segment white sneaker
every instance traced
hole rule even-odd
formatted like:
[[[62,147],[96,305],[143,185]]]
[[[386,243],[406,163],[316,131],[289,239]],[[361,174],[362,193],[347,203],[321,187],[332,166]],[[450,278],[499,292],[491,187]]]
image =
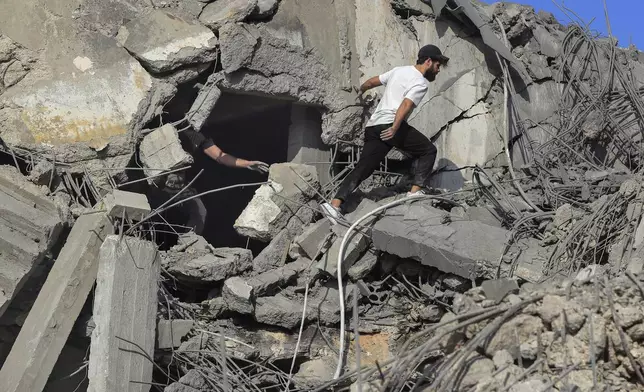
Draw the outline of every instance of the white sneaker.
[[[419,197],[426,196],[426,194],[423,190],[419,190],[419,191],[413,193],[411,192],[407,192],[406,197]]]
[[[339,221],[344,219],[338,208],[334,207],[330,203],[326,202],[321,204],[322,211],[324,215],[332,224],[333,225],[337,225]]]

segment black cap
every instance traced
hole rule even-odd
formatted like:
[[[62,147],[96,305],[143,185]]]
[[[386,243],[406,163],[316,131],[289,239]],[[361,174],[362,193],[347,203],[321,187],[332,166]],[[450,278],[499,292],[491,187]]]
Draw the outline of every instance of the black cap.
[[[429,59],[440,61],[439,62],[444,65],[448,63],[449,59],[448,57],[444,56],[439,48],[433,45],[426,45],[421,47],[418,53],[418,60],[424,59],[430,58]]]

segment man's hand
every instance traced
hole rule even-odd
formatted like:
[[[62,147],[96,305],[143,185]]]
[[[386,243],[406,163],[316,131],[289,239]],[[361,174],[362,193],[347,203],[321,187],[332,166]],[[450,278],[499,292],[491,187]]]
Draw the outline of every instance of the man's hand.
[[[354,92],[357,94],[356,97],[356,101],[359,105],[364,106],[370,106],[376,99],[376,94],[374,93],[367,93],[366,91],[362,91],[360,88],[354,87],[353,88]]]
[[[269,170],[269,165],[266,163],[259,161],[249,161],[246,167],[251,170],[254,171],[261,173],[267,173]]]
[[[393,139],[397,131],[398,130],[393,127],[391,127],[384,130],[380,133],[380,136],[381,140],[385,141]]]

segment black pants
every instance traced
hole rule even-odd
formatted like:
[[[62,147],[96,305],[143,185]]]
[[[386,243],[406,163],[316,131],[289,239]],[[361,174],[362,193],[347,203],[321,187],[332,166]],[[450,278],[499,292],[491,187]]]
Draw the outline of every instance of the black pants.
[[[386,124],[373,126],[365,128],[365,141],[361,156],[353,171],[344,179],[339,188],[335,198],[343,201],[366,179],[378,168],[380,163],[386,156],[390,150],[394,147],[411,155],[416,158],[413,185],[424,186],[431,173],[437,154],[437,150],[427,137],[411,126],[404,122],[391,140],[382,141],[379,134],[393,124]]]
[[[185,226],[193,228],[196,234],[201,235],[205,226],[207,214],[207,210],[201,198],[195,198],[180,205],[181,209],[185,209],[188,219]]]

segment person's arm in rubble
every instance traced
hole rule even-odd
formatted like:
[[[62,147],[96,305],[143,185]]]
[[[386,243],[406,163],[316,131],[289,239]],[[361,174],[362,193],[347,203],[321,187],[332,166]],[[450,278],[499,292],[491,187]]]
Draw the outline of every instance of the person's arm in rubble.
[[[234,168],[242,168],[251,170],[262,173],[268,173],[269,165],[260,161],[251,161],[235,157],[222,151],[210,138],[206,138],[202,133],[189,129],[182,131],[185,132],[193,148],[201,150],[209,157],[222,165]]]

